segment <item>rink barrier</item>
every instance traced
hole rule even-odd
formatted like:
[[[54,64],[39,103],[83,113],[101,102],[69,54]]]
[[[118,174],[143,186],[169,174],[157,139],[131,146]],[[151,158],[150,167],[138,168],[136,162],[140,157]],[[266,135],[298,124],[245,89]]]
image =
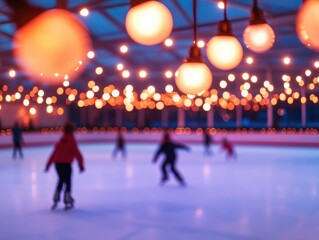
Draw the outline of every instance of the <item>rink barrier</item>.
[[[319,134],[278,134],[250,133],[246,134],[238,133],[222,133],[212,135],[213,139],[213,144],[220,144],[221,140],[225,137],[235,145],[245,145],[268,146],[279,146],[302,147],[319,147]],[[24,141],[23,147],[37,147],[54,145],[60,138],[62,133],[58,132],[59,133],[24,133],[23,137]],[[81,144],[105,143],[109,144],[115,142],[118,133],[96,132],[86,132],[84,133],[76,133],[76,139]],[[130,133],[124,133],[125,142],[129,144],[157,144],[161,142],[162,138],[162,133]],[[178,133],[171,136],[173,140],[187,144],[203,144],[203,138],[202,134],[195,133],[185,134]],[[0,149],[7,148],[12,148],[12,135],[6,135],[4,136],[0,136]]]

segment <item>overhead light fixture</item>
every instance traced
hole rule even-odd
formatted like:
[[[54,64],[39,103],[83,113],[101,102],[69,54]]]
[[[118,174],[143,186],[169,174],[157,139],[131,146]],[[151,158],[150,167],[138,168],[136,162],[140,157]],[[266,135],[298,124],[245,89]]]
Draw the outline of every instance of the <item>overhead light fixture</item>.
[[[296,31],[299,38],[302,43],[307,47],[313,50],[319,51],[319,14],[318,16],[319,8],[319,1],[315,0],[306,0],[308,1],[303,1],[303,3],[297,14],[296,19]]]
[[[193,27],[194,35],[194,42],[190,49],[188,58],[186,58],[184,63],[179,67],[175,74],[175,78],[176,84],[180,91],[186,94],[198,95],[206,90],[211,86],[212,82],[212,74],[210,70],[204,62],[201,57],[201,49],[197,45],[197,30],[196,26],[197,22],[197,12],[196,14],[197,6],[197,0],[193,0],[193,9],[194,23]]]
[[[125,22],[128,35],[136,42],[143,45],[155,45],[160,43],[164,41],[170,34],[173,28],[173,19],[171,14],[168,8],[160,2],[152,0],[131,0],[131,7],[128,13],[127,13]]]
[[[234,68],[239,65],[242,59],[243,55],[243,50],[241,45],[234,35],[232,34],[231,25],[227,18],[227,11],[226,13],[227,5],[226,0],[225,1],[224,16],[224,20],[219,22],[218,29],[218,34],[210,39],[207,45],[207,56],[210,62],[216,67],[223,70],[229,70]]]
[[[249,19],[249,24],[244,31],[243,36],[244,42],[247,48],[253,51],[258,53],[262,53],[268,51],[273,45],[275,41],[275,35],[273,30],[269,24],[267,24],[267,22],[264,16],[263,12],[258,6],[257,0],[254,0],[254,3],[251,12],[250,21]]]
[[[86,28],[71,12],[61,9],[54,9],[43,12],[17,30],[13,39],[14,49],[14,56],[26,74],[34,80],[48,84],[61,84],[64,80],[66,75],[70,81],[74,79],[84,70],[88,52],[91,47],[91,42],[89,34]]]

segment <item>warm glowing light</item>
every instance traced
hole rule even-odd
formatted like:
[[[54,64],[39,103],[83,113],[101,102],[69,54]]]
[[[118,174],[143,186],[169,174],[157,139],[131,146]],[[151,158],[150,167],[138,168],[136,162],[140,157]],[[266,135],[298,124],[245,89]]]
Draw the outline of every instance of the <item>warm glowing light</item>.
[[[89,14],[89,10],[86,8],[82,8],[80,11],[80,15],[84,17],[87,17]]]
[[[61,107],[60,106],[57,110],[57,114],[59,115],[63,115],[64,113],[64,109]]]
[[[234,68],[239,65],[242,59],[243,55],[243,50],[241,45],[237,39],[233,36],[215,36],[208,42],[207,47],[207,56],[210,62],[216,67],[223,70],[229,70]]]
[[[117,70],[122,71],[124,69],[124,65],[120,63],[118,64],[117,65]]]
[[[88,87],[91,88],[93,88],[95,85],[95,81],[94,80],[90,80],[88,83]]]
[[[93,59],[95,57],[95,53],[93,51],[89,51],[87,54],[87,56],[89,59]]]
[[[219,86],[224,89],[225,88],[227,87],[227,82],[224,80],[220,81],[220,82]]]
[[[16,74],[15,70],[10,70],[9,72],[9,76],[12,78],[13,78],[17,75]]]
[[[70,84],[70,82],[66,80],[63,81],[63,86],[66,87],[68,87]]]
[[[39,90],[38,92],[38,96],[43,97],[44,95],[44,91],[43,90]]]
[[[120,52],[123,53],[127,53],[128,51],[128,47],[126,45],[122,45],[120,48]]]
[[[117,97],[121,94],[120,93],[117,89],[114,89],[111,94],[112,94],[112,96],[116,98]]]
[[[171,38],[167,38],[169,39],[166,39],[164,43],[165,45],[165,46],[169,47],[173,46],[174,43],[172,39]]]
[[[219,1],[217,5],[219,9],[224,9],[225,7],[224,1]]]
[[[130,76],[130,72],[128,70],[124,70],[122,73],[122,77],[125,78],[129,78]]]
[[[249,74],[248,73],[244,73],[243,72],[242,77],[244,80],[248,80],[249,78]]]
[[[235,75],[233,74],[229,74],[228,76],[228,80],[231,82],[233,82],[235,79]]]
[[[89,92],[88,90],[86,94],[87,98],[92,99],[94,96],[94,92],[91,90],[89,90]]]
[[[199,40],[198,42],[197,40],[197,46],[200,48],[204,48],[205,46],[205,42],[203,40]]]
[[[289,57],[285,57],[283,58],[283,62],[285,65],[289,65],[291,62],[291,58]]]
[[[275,35],[273,29],[266,23],[262,23],[264,24],[252,24],[248,26],[247,27],[244,31],[243,36],[244,42],[247,48],[253,51],[258,53],[262,53],[268,51],[273,45],[275,41]]]
[[[154,45],[160,43],[166,39],[170,34],[173,28],[173,19],[171,14],[169,10],[161,3],[157,1],[147,1],[136,5],[131,8],[127,14],[125,22],[128,35],[136,42],[145,45]]]
[[[29,106],[30,102],[28,99],[24,99],[23,102],[24,107],[25,106]]]
[[[110,94],[108,93],[104,93],[102,96],[103,100],[108,101],[110,98]]]
[[[36,113],[36,109],[32,107],[32,108],[29,109],[29,113],[32,115],[35,115]]]
[[[168,78],[172,78],[173,75],[172,71],[169,70],[165,72],[165,77]]]
[[[307,69],[305,72],[305,74],[308,78],[311,74],[311,70]]]
[[[315,61],[314,63],[314,67],[317,68],[319,68],[319,61]]]
[[[35,80],[49,84],[57,84],[61,82],[66,74],[69,76],[69,80],[73,80],[83,71],[86,60],[86,55],[91,45],[90,36],[86,28],[72,13],[62,9],[53,9],[44,12],[33,19],[17,31],[13,40],[15,48],[14,55],[25,73]],[[58,77],[55,76],[58,72]]]
[[[196,95],[206,90],[211,86],[212,82],[212,75],[210,70],[204,63],[192,62],[186,62],[181,65],[178,69],[175,74],[176,79],[176,84],[180,91],[186,94],[191,94]]]
[[[151,94],[155,93],[156,90],[154,86],[150,85],[152,86],[148,86],[147,91]]]
[[[169,93],[173,92],[174,89],[172,85],[166,85],[165,90],[168,94]]]
[[[142,78],[146,78],[147,76],[147,72],[144,70],[140,70],[139,73],[139,77]]]
[[[92,92],[98,92],[100,88],[98,87],[100,86],[95,85],[97,86],[93,86],[92,90],[94,91]]]
[[[53,111],[53,107],[50,105],[46,107],[47,114],[48,113],[52,113]]]
[[[307,1],[303,1],[303,3],[297,14],[296,19],[296,31],[299,38],[302,43],[307,47],[313,50],[319,51],[319,34],[318,30],[319,26],[319,18],[318,14],[319,8],[319,1],[313,0],[309,0]]]
[[[98,67],[95,69],[95,73],[98,75],[101,75],[103,72],[103,68],[102,67]]]
[[[251,57],[247,57],[246,60],[247,65],[248,64],[252,64],[254,61],[255,60]]]
[[[132,85],[128,85],[125,87],[126,91],[132,92],[134,89]]]
[[[98,98],[95,102],[95,106],[97,109],[101,109],[103,106],[103,101],[99,99]]]
[[[15,95],[15,99],[19,100],[20,98],[21,100],[21,94],[18,92],[16,92]]]
[[[253,75],[252,77],[251,75],[251,82],[256,83],[258,80],[257,76]]]

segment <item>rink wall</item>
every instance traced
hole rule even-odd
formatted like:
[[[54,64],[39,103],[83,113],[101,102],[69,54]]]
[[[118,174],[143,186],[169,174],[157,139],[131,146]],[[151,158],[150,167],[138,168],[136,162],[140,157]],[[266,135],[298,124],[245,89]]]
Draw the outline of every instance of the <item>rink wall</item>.
[[[225,137],[231,141],[234,145],[259,145],[282,146],[286,146],[315,147],[319,147],[319,134],[315,133],[282,133],[252,132],[254,133],[246,132],[217,132],[212,134],[212,137],[215,143],[218,143]],[[52,145],[56,143],[63,133],[60,132],[48,132],[37,133],[27,132],[23,134],[24,147]],[[78,131],[75,135],[79,143],[114,143],[118,134],[114,131],[110,132],[104,131]],[[125,139],[128,144],[140,143],[151,144],[156,144],[160,142],[162,138],[162,132],[127,132],[123,134]],[[180,142],[194,144],[202,144],[203,140],[202,132],[179,132],[172,134],[172,139]],[[2,133],[0,137],[0,148],[12,148],[12,137],[11,133]]]

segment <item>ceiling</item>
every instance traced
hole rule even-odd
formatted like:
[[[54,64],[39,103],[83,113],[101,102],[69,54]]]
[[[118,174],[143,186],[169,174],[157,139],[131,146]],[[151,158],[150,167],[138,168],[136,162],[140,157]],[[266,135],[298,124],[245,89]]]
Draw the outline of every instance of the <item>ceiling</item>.
[[[173,47],[168,48],[162,44],[151,46],[142,46],[132,41],[127,34],[125,28],[125,18],[130,6],[129,0],[27,0],[30,4],[47,9],[58,7],[64,7],[78,16],[88,28],[92,37],[95,54],[95,58],[89,62],[83,74],[73,84],[76,88],[83,90],[87,88],[87,82],[93,79],[102,86],[112,84],[119,88],[123,88],[126,84],[131,84],[137,89],[141,89],[151,85],[155,85],[159,92],[163,91],[166,84],[174,85],[174,79],[166,79],[163,74],[168,69],[175,72],[187,55],[193,40],[193,31],[192,0],[161,0],[171,11],[174,21],[174,27],[171,37],[174,41]],[[305,69],[313,67],[313,63],[318,57],[318,53],[308,49],[299,41],[295,31],[295,18],[302,1],[298,0],[281,1],[275,0],[265,0],[257,2],[263,11],[268,22],[273,28],[276,35],[276,41],[272,49],[265,53],[257,54],[245,48],[243,43],[242,34],[248,23],[253,0],[229,0],[227,10],[228,19],[232,22],[233,32],[241,43],[244,49],[244,59],[237,68],[230,71],[225,71],[217,69],[208,62],[204,48],[202,52],[205,61],[213,73],[213,88],[219,88],[219,82],[223,79],[227,79],[228,73],[234,73],[239,78],[244,71],[256,75],[262,80],[271,79],[276,87],[276,82],[282,85],[281,74],[290,74],[294,76],[304,73]],[[12,57],[12,37],[16,30],[16,26],[12,19],[12,11],[4,0],[0,0],[0,86],[6,84],[13,87],[21,85],[32,87],[35,83],[23,74]],[[198,0],[198,38],[206,42],[217,33],[217,24],[223,17],[223,11],[217,7],[217,0]],[[116,68],[118,63],[122,63],[132,74],[128,79],[124,79]],[[149,73],[146,79],[140,79],[137,72],[141,69],[146,69]],[[82,7],[87,7],[91,11],[87,17],[83,17],[78,13]],[[288,67],[282,64],[283,56],[291,56],[292,62]],[[8,70],[17,69],[18,73],[15,79],[8,77]],[[94,69],[100,65],[104,70],[102,75],[97,76]],[[119,49],[124,43],[129,49],[126,54],[122,54]],[[248,65],[245,60],[249,56],[254,57],[254,64]]]

